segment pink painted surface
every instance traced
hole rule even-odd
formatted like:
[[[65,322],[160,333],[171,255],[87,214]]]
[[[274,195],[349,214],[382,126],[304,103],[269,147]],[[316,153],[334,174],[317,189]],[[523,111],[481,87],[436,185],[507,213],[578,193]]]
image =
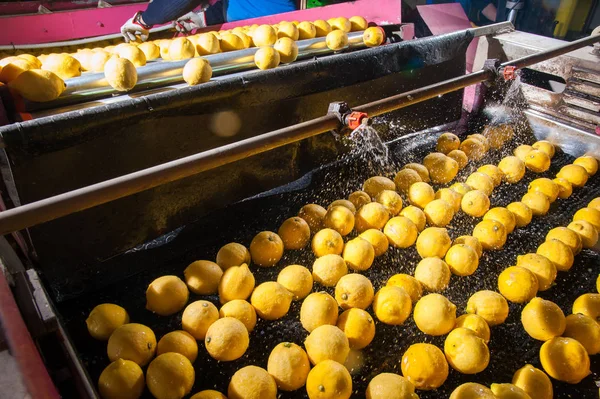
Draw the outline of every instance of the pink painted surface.
[[[0,2],[0,15],[4,16],[26,14],[37,14],[39,6],[43,6],[51,11],[62,11],[84,9],[90,9],[97,8],[98,0],[35,0],[31,1],[18,1]],[[110,0],[109,2],[112,6],[137,2],[145,3],[145,0]]]

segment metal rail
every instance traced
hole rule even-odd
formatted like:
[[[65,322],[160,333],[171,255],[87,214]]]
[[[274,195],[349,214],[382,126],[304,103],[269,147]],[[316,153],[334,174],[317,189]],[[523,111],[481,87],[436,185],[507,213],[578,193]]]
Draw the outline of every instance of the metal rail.
[[[62,194],[5,211],[0,214],[0,235],[23,229],[137,193],[245,158],[338,128],[340,123],[336,116],[329,114],[322,117],[196,154]],[[494,71],[485,70],[466,75],[390,97],[357,107],[356,111],[369,112],[373,116],[399,109],[453,91],[481,82],[493,79],[495,75]],[[508,66],[525,67],[569,52],[587,45],[600,41],[600,34],[502,64],[501,68]]]

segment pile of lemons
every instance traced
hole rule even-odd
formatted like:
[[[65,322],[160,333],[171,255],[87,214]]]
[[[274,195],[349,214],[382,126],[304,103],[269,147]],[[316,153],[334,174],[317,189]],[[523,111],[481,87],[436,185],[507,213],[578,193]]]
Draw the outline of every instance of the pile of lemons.
[[[569,226],[552,228],[536,252],[517,256],[515,265],[498,272],[498,291],[484,290],[471,294],[464,313],[457,316],[457,306],[441,293],[450,286],[451,279],[467,278],[476,272],[484,252],[502,249],[511,233],[530,224],[532,218],[545,215],[555,200],[567,198],[597,172],[598,160],[584,155],[560,170],[555,179],[534,178],[519,202],[490,209],[490,195],[499,184],[515,184],[527,174],[547,171],[557,148],[547,140],[520,146],[496,165],[484,164],[462,182],[451,182],[470,161],[482,159],[490,148],[501,149],[515,134],[509,125],[499,125],[461,140],[450,132],[439,136],[435,151],[426,156],[421,163],[408,163],[392,179],[377,175],[366,180],[361,189],[324,207],[308,203],[275,231],[258,232],[248,247],[232,241],[219,250],[214,261],[202,260],[191,263],[183,272],[183,279],[173,275],[159,277],[150,283],[146,292],[147,310],[165,316],[181,313],[181,330],[170,332],[157,341],[150,327],[130,322],[127,311],[116,304],[102,304],[93,309],[86,323],[93,338],[108,341],[107,352],[111,363],[100,376],[98,388],[103,398],[139,397],[146,386],[156,398],[180,398],[190,393],[195,380],[194,362],[198,355],[198,341],[203,341],[209,356],[221,362],[233,362],[245,354],[258,319],[275,321],[287,315],[294,301],[300,301],[299,321],[309,335],[303,343],[276,342],[264,368],[253,365],[241,368],[230,379],[227,398],[277,398],[277,392],[305,389],[309,398],[349,398],[353,392],[352,373],[361,369],[361,350],[369,346],[376,336],[376,322],[394,326],[402,325],[412,315],[418,329],[429,336],[445,336],[443,348],[424,342],[412,344],[401,357],[400,374],[388,373],[377,374],[368,384],[366,398],[416,399],[415,390],[433,390],[445,384],[450,368],[468,376],[486,370],[491,356],[488,346],[494,327],[505,323],[509,313],[509,302],[525,304],[521,314],[522,327],[533,339],[544,341],[539,353],[543,371],[528,364],[515,372],[511,383],[493,384],[489,387],[470,382],[457,387],[450,398],[553,398],[551,378],[575,384],[590,374],[590,356],[600,352],[600,293],[584,293],[573,304],[572,314],[566,317],[555,303],[536,296],[538,292],[552,288],[558,272],[568,272],[580,250],[595,247],[600,229],[600,196],[575,213]],[[377,287],[361,273],[371,268],[390,247],[407,248],[414,245],[421,258],[412,274],[399,273],[391,276],[384,286]],[[259,268],[277,267],[285,251],[297,251],[309,248],[316,257],[311,269],[299,264],[283,267],[275,280],[257,284],[249,264]],[[459,211],[478,220],[472,234],[451,239],[446,227]],[[203,299],[189,303],[189,291],[197,295],[218,295],[221,307]],[[193,399],[226,397],[215,390],[196,393]],[[435,191],[430,183],[449,185]],[[317,288],[332,287],[333,295]],[[600,291],[600,274],[596,286]]]

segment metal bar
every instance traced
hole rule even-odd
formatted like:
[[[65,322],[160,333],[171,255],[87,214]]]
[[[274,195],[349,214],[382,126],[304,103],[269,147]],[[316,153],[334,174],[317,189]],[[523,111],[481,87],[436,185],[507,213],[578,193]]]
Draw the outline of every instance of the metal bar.
[[[474,37],[478,37],[498,34],[507,32],[514,31],[514,27],[511,22],[505,21],[506,22],[501,22],[475,28],[469,29],[470,32],[473,33]]]

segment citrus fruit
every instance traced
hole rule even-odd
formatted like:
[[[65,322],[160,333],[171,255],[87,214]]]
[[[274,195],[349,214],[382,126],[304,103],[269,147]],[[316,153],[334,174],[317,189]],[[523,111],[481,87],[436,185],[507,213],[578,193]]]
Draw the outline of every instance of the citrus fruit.
[[[437,227],[430,227],[423,230],[416,240],[416,247],[417,251],[422,258],[435,257],[443,258],[451,245],[451,240],[446,229]]]
[[[316,259],[313,265],[312,276],[314,281],[317,282],[326,287],[332,287],[336,285],[340,278],[348,273],[348,269],[344,260],[341,256],[334,254],[327,254]]]
[[[251,365],[242,368],[235,372],[230,381],[228,388],[227,397],[230,399],[277,399],[277,386],[273,377],[265,369]]]
[[[534,149],[526,155],[524,160],[526,168],[533,172],[538,173],[544,172],[548,170],[550,166],[551,160],[547,153]]]
[[[372,245],[374,249],[374,253],[375,257],[381,256],[387,251],[389,246],[389,242],[387,237],[382,231],[375,229],[370,229],[360,233],[359,237],[364,239]]]
[[[595,209],[600,210],[600,197],[596,197],[588,203],[587,207]]]
[[[329,23],[334,30],[340,30],[347,33],[351,31],[351,24],[349,20],[347,18],[343,17],[336,17],[338,18],[333,18],[328,20]]]
[[[371,198],[375,198],[379,193],[380,191],[387,190],[396,190],[396,185],[392,180],[382,176],[375,176],[366,180],[363,185],[363,191],[367,193]]]
[[[533,215],[537,216],[541,216],[546,215],[550,207],[550,203],[547,196],[540,192],[532,191],[527,193],[522,197],[521,202],[522,202],[531,209]]]
[[[418,343],[410,346],[402,357],[401,366],[402,373],[404,377],[414,384],[417,389],[424,390],[432,390],[440,387],[446,380],[448,376],[448,364],[444,355],[440,349],[434,345],[425,343]]]
[[[572,184],[567,180],[563,178],[556,178],[552,180],[558,187],[559,191],[558,196],[558,198],[565,199],[570,197],[572,193]]]
[[[366,20],[361,16],[353,16],[349,18],[349,19],[351,26],[351,31],[359,31],[366,30],[368,26],[368,24]]]
[[[336,325],[338,317],[338,305],[336,301],[332,296],[325,292],[317,292],[309,295],[303,301],[300,311],[300,320],[303,327],[309,332],[311,332],[318,327],[324,325]]]
[[[364,30],[363,37],[363,43],[368,47],[376,47],[384,43],[385,37],[382,29],[378,27],[369,27]],[[358,29],[361,30],[363,29]]]
[[[444,201],[451,205],[452,209],[454,213],[458,212],[461,208],[462,195],[453,190],[449,188],[443,188],[438,190],[435,195],[435,199]]]
[[[270,46],[274,45],[277,39],[277,34],[275,30],[269,25],[261,25],[255,29],[252,34],[252,38],[253,42],[256,47]]]
[[[427,204],[435,199],[435,193],[432,187],[428,183],[422,182],[415,182],[409,187],[407,195],[411,204],[423,209]]]
[[[323,20],[314,20],[313,23],[315,27],[316,35],[316,37],[325,37],[330,31],[331,33],[331,27],[327,21]]]
[[[409,218],[402,216],[398,216],[390,219],[384,226],[383,232],[388,241],[393,247],[402,248],[407,248],[413,245],[417,239],[418,233],[418,228]]]
[[[46,57],[43,62],[42,69],[50,71],[54,73],[63,80],[79,76],[81,75],[82,70],[80,62],[73,57],[67,54],[62,53],[60,54],[51,54]],[[18,61],[12,61],[11,64],[14,64]],[[33,67],[28,69],[34,69]]]
[[[119,57],[127,59],[133,63],[135,67],[138,67],[146,65],[146,57],[144,52],[136,46],[132,45],[128,45],[117,49],[116,53],[120,56]]]
[[[280,284],[272,281],[267,281],[257,286],[252,293],[250,302],[255,309],[259,317],[266,320],[276,320],[286,315],[289,310],[293,296],[293,294]]]
[[[429,172],[427,168],[423,165],[418,163],[408,163],[403,166],[402,169],[410,169],[414,170],[418,173],[421,178],[423,182],[427,183],[430,181]]]
[[[559,193],[559,188],[557,184],[553,180],[546,178],[539,178],[534,180],[530,183],[528,187],[528,191],[537,191],[542,193],[546,195],[550,203],[554,202],[557,198]]]
[[[516,225],[516,219],[514,215],[511,211],[506,208],[500,207],[496,207],[491,209],[484,215],[483,220],[494,220],[500,222],[505,228],[507,235],[513,232]]]
[[[254,307],[248,302],[240,299],[236,299],[226,303],[221,307],[219,311],[219,315],[221,318],[228,317],[232,317],[237,319],[242,322],[248,331],[251,332],[254,328],[256,324],[257,320],[256,311]]]
[[[341,363],[331,360],[325,360],[312,368],[308,375],[306,386],[307,393],[309,399],[349,399],[352,393],[352,379],[347,369]]]
[[[416,303],[413,316],[417,327],[423,332],[430,335],[437,336],[446,334],[454,328],[456,320],[456,306],[442,295],[433,293],[424,296]]]
[[[528,225],[531,221],[533,214],[531,210],[528,206],[521,202],[511,202],[506,208],[514,215],[515,221],[515,227],[524,227]]]
[[[418,172],[412,169],[403,169],[396,173],[394,180],[396,186],[396,190],[408,195],[410,187],[414,184],[422,181],[422,180]]]
[[[447,155],[450,151],[459,149],[460,143],[460,139],[456,135],[452,133],[447,132],[440,135],[437,140],[436,147],[436,151]]]
[[[573,255],[577,255],[581,251],[582,247],[581,237],[575,232],[565,227],[556,227],[548,232],[546,236],[546,242],[555,239],[561,241],[571,249]]]
[[[585,168],[582,166],[574,164],[570,164],[572,165],[567,165],[561,168],[561,170],[557,173],[556,178],[564,178],[572,184],[572,187],[578,188],[583,187],[588,180],[589,176]]]
[[[320,230],[323,226],[323,220],[327,211],[326,209],[316,204],[309,204],[302,207],[299,212],[298,216],[302,218],[306,221],[310,228],[311,233],[315,233]]]
[[[493,393],[490,389],[480,384],[476,383],[464,383],[456,388],[450,395],[449,399],[497,399]]]
[[[586,315],[590,317],[595,321],[600,323],[600,294],[591,293],[587,293],[580,296],[574,301],[572,310],[574,315],[578,313]]]
[[[458,162],[452,158],[440,153],[433,153],[426,156],[423,160],[423,164],[427,167],[431,181],[435,183],[447,183],[454,179],[458,172]]]
[[[440,227],[444,227],[450,223],[454,214],[454,209],[452,205],[445,201],[440,199],[435,199],[427,204],[423,210],[425,214],[428,224],[432,226]]]
[[[338,51],[344,49],[348,44],[348,37],[346,33],[342,30],[337,30],[337,29],[330,32],[326,35],[326,44],[329,49],[334,51]]]
[[[374,292],[373,286],[370,280],[361,274],[348,274],[342,277],[335,286],[335,298],[339,305],[342,309],[355,308],[365,309],[370,305],[373,300]]]
[[[465,153],[469,160],[477,161],[483,158],[486,152],[485,146],[480,140],[473,138],[468,138],[461,143],[459,149]]]
[[[555,337],[544,343],[540,349],[540,359],[543,369],[554,379],[572,384],[577,384],[590,374],[590,359],[584,347],[575,339],[562,337]]]
[[[280,55],[278,51],[271,47],[265,46],[267,47],[260,47],[256,52],[254,56],[254,60],[255,64],[259,69],[264,70],[276,68],[281,62]],[[237,37],[238,36],[232,35],[233,36]]]
[[[393,216],[397,215],[402,209],[403,205],[402,199],[399,194],[395,191],[389,190],[383,190],[376,196],[376,201],[383,205],[390,215]]]
[[[284,249],[291,250],[296,250],[304,248],[310,240],[310,228],[307,222],[300,217],[296,216],[285,220],[280,227],[278,231],[278,234],[283,243]]]
[[[538,291],[544,291],[550,288],[555,280],[557,273],[556,266],[547,258],[541,255],[533,253],[529,253],[524,255],[519,255],[517,258],[517,266],[525,268],[531,271],[536,276],[538,283]]]
[[[414,223],[420,233],[425,227],[426,223],[426,217],[423,211],[416,207],[411,205],[405,208],[400,212],[400,216],[406,217]]]
[[[333,201],[328,207],[327,210],[329,210],[334,207],[337,206],[343,206],[347,208],[354,214],[356,213],[356,209],[357,209],[351,201],[342,199],[341,199]]]
[[[371,197],[365,192],[360,190],[352,193],[348,196],[348,200],[353,204],[356,210],[360,209],[362,206],[370,202],[371,202]]]
[[[193,395],[190,399],[227,399],[227,397],[221,393],[217,391],[213,390],[204,390],[202,391],[197,393]]]
[[[293,41],[298,40],[299,34],[297,26],[290,22],[284,21],[280,22],[277,30],[277,34],[278,38],[287,38]],[[276,41],[275,45],[278,43]]]
[[[415,303],[421,298],[423,289],[420,282],[414,277],[410,275],[406,274],[396,274],[391,277],[387,280],[386,286],[393,286],[401,288],[410,296],[412,303]]]
[[[581,238],[583,248],[591,248],[595,246],[598,240],[598,232],[594,225],[584,220],[578,220],[570,223],[567,227],[572,230],[579,234]]]
[[[235,299],[247,299],[251,294],[255,286],[255,278],[245,263],[239,266],[232,266],[225,271],[219,283],[218,293],[221,304],[224,304]]]
[[[370,242],[362,238],[358,237],[347,242],[343,250],[343,258],[349,268],[353,270],[363,271],[369,269],[373,262],[375,255],[374,249]]]
[[[434,292],[439,292],[444,290],[449,284],[451,273],[449,267],[444,261],[437,257],[428,257],[422,259],[417,265],[415,269],[414,276],[427,291]]]
[[[539,141],[538,141],[532,145],[532,149],[537,150],[544,152],[552,159],[555,153],[555,148],[553,144],[546,140],[541,140]]]
[[[229,268],[233,266],[239,266],[243,264],[249,264],[251,260],[251,255],[247,248],[241,244],[233,242],[227,244],[220,248],[217,254],[216,258],[216,262],[223,270],[227,270]]]
[[[170,60],[174,61],[188,59],[194,57],[196,52],[195,47],[187,38],[183,37],[179,37],[172,40],[169,45],[168,52]],[[222,38],[226,39],[220,43],[224,51],[229,48],[225,43],[229,43],[228,36],[234,36],[238,41],[240,40],[237,36],[233,35],[226,35]]]
[[[447,156],[452,159],[456,161],[458,166],[458,169],[461,170],[467,165],[469,160],[466,154],[462,150],[458,149],[457,150],[453,150],[448,153]]]
[[[112,54],[108,52],[104,51],[98,51],[93,54],[91,58],[90,63],[91,71],[96,72],[102,72],[104,71],[104,67],[106,63],[112,56]]]
[[[522,179],[525,173],[526,166],[523,160],[515,156],[509,156],[502,159],[498,165],[498,167],[503,175],[504,180],[508,183],[516,183]]]
[[[502,124],[494,126],[487,126],[484,130],[483,135],[490,140],[490,147],[497,149],[501,148],[505,142],[511,139],[514,135],[514,131],[511,125],[507,124]]]
[[[193,58],[187,62],[183,69],[182,74],[183,78],[186,83],[191,86],[196,85],[202,83],[208,82],[212,76],[212,69],[208,61],[202,58]]]
[[[527,364],[515,372],[512,379],[512,383],[523,390],[533,398],[540,399],[553,399],[553,387],[550,378],[541,370],[536,368],[529,364]]]
[[[479,240],[484,250],[500,250],[504,245],[507,238],[506,230],[503,224],[495,220],[491,220],[484,220],[476,225],[473,231],[473,236]]]
[[[137,82],[138,78],[137,72],[133,63],[125,58],[118,58],[113,56],[106,61],[104,65],[104,72],[105,78],[111,87],[118,91],[127,91],[133,89]]]
[[[490,355],[489,350],[484,340],[478,336],[471,330],[464,328],[454,328],[447,336],[444,343],[444,352],[447,360],[451,367],[463,374],[476,374],[486,369],[489,363]]]
[[[580,209],[575,213],[573,217],[573,221],[585,221],[593,225],[597,229],[595,230],[600,230],[600,211],[594,208],[586,207]]]
[[[377,318],[383,323],[391,325],[398,325],[403,324],[410,314],[412,306],[412,302],[410,296],[404,289],[394,286],[383,286],[377,293],[373,301],[373,310]]]
[[[203,33],[198,36],[195,42],[195,48],[198,54],[202,56],[207,55],[219,53],[221,51],[220,47],[219,40],[215,35],[208,33]]]
[[[164,353],[175,352],[183,355],[192,363],[196,360],[198,353],[198,347],[195,338],[186,331],[178,330],[166,334],[158,341],[156,353],[158,356]]]
[[[252,241],[249,249],[253,263],[259,266],[266,267],[274,266],[282,257],[284,249],[284,245],[282,239],[275,233],[268,231],[264,231],[257,234]]]
[[[475,217],[481,217],[489,210],[490,202],[489,198],[483,191],[477,190],[473,190],[466,193],[462,198],[461,203],[461,207],[463,211],[468,215]]]
[[[215,321],[219,319],[219,312],[215,306],[210,302],[201,300],[190,303],[185,309],[182,316],[182,328],[198,340],[204,339],[208,329]]]
[[[246,351],[249,345],[249,337],[247,329],[242,322],[235,318],[231,317],[224,317],[211,324],[207,331],[204,339],[206,348],[211,357],[219,361],[232,361],[241,357]]]
[[[102,372],[99,378],[98,385],[98,390],[102,399],[138,399],[143,393],[145,386],[144,373],[138,364],[129,360],[124,360],[119,358],[108,365]]]
[[[562,335],[565,329],[566,323],[564,314],[558,305],[550,301],[537,297],[531,300],[523,309],[521,315],[521,321],[526,332],[533,338],[542,341],[546,341],[554,337]]]
[[[482,248],[481,244],[478,239],[472,236],[459,236],[453,241],[453,245],[458,245],[463,244],[468,246],[472,248],[476,253],[479,259],[482,255]]]
[[[489,326],[495,326],[504,323],[509,313],[509,308],[506,299],[500,294],[493,291],[483,290],[475,293],[470,297],[467,303],[466,312],[472,314],[476,314],[483,318],[487,322]]]
[[[96,306],[90,313],[86,321],[88,331],[92,337],[98,340],[108,340],[112,333],[119,327],[125,324],[129,323],[129,315],[125,309],[115,304],[105,303]]]
[[[477,270],[479,263],[479,258],[476,251],[466,244],[458,244],[451,247],[446,254],[444,259],[450,270],[454,274],[458,276],[468,276],[473,274]]]
[[[274,49],[279,53],[280,58],[280,62],[285,64],[293,62],[297,59],[298,55],[298,47],[294,40],[288,37],[280,37],[274,45]],[[298,35],[297,29],[295,34]],[[279,33],[281,36],[281,31]]]
[[[577,158],[573,163],[574,165],[578,165],[583,167],[585,169],[589,176],[594,176],[598,170],[598,162],[594,157],[590,156],[584,156]]]
[[[575,339],[576,340],[583,345],[589,355],[594,355],[600,352],[600,324],[595,320],[589,316],[584,314],[579,313],[577,314],[572,314],[566,317],[566,327],[563,336]]]
[[[455,328],[464,328],[468,329],[472,331],[487,344],[490,339],[490,329],[486,321],[482,317],[475,314],[465,314],[460,316],[456,319]]]
[[[217,263],[201,260],[191,263],[184,271],[185,280],[189,290],[198,295],[207,295],[216,294],[218,291],[218,285],[223,274],[222,270]]]
[[[520,145],[514,149],[513,154],[517,157],[524,162],[526,158],[526,155],[533,150],[533,147],[529,145]]]
[[[537,249],[536,253],[545,257],[553,263],[558,271],[568,271],[572,266],[574,262],[574,258],[573,253],[569,247],[562,242],[556,239],[551,239],[541,244]]]
[[[501,183],[504,177],[504,173],[496,166],[491,164],[487,164],[482,166],[477,169],[477,172],[482,173],[488,176],[492,179],[493,182],[495,187],[499,186]]]
[[[298,24],[297,28],[299,33],[299,40],[311,39],[316,37],[316,33],[317,33],[315,25],[311,22],[307,21],[303,21]]]
[[[316,328],[309,334],[304,343],[310,362],[314,365],[326,360],[333,360],[340,363],[344,363],[349,352],[349,343],[348,339],[342,330],[335,326],[329,325],[323,325]]]
[[[506,383],[500,384],[494,383],[490,385],[491,391],[496,395],[496,399],[533,399],[524,390],[512,384]]]
[[[275,346],[271,352],[268,359],[267,368],[268,373],[272,376],[276,383],[278,388],[284,391],[293,391],[299,389],[305,385],[310,368],[310,363],[307,354],[301,347],[294,343],[288,342],[282,342]]]
[[[397,374],[391,373],[381,373],[374,377],[369,383],[367,387],[366,394],[366,399],[418,399],[418,396],[415,392],[415,387],[409,380]]]
[[[536,275],[528,269],[517,266],[510,266],[500,273],[498,280],[498,288],[501,294],[508,300],[515,303],[523,303],[527,302],[536,296],[538,289],[538,283]]]
[[[369,229],[383,229],[383,228],[389,219],[389,214],[386,208],[378,202],[371,202],[364,205],[357,211],[355,221],[357,222],[352,227],[356,227],[357,232],[361,233]]]
[[[484,192],[488,197],[492,194],[494,187],[494,182],[491,177],[486,174],[479,172],[475,172],[468,176],[465,182],[468,186],[472,187],[474,190],[478,190]]]
[[[186,285],[181,279],[176,276],[162,276],[151,282],[146,291],[146,309],[163,316],[167,316],[178,312],[184,307],[188,300],[189,293]]]
[[[7,84],[9,88],[15,90],[24,98],[30,101],[39,102],[46,102],[55,100],[64,92],[66,85],[62,79],[52,72],[38,69],[29,69],[21,73]]]
[[[129,323],[121,326],[114,330],[108,341],[107,352],[109,360],[113,362],[118,359],[130,360],[141,366],[145,366],[155,354],[156,348],[156,338],[152,330],[145,325],[134,323]]]
[[[342,330],[348,339],[350,348],[353,349],[362,349],[369,345],[375,336],[375,322],[369,313],[362,309],[352,308],[343,312],[339,317],[337,323],[337,327]]]
[[[312,290],[313,286],[313,280],[311,272],[307,268],[300,265],[290,265],[281,270],[277,278],[277,282],[290,292],[293,294],[293,300],[297,300],[305,298]]]

